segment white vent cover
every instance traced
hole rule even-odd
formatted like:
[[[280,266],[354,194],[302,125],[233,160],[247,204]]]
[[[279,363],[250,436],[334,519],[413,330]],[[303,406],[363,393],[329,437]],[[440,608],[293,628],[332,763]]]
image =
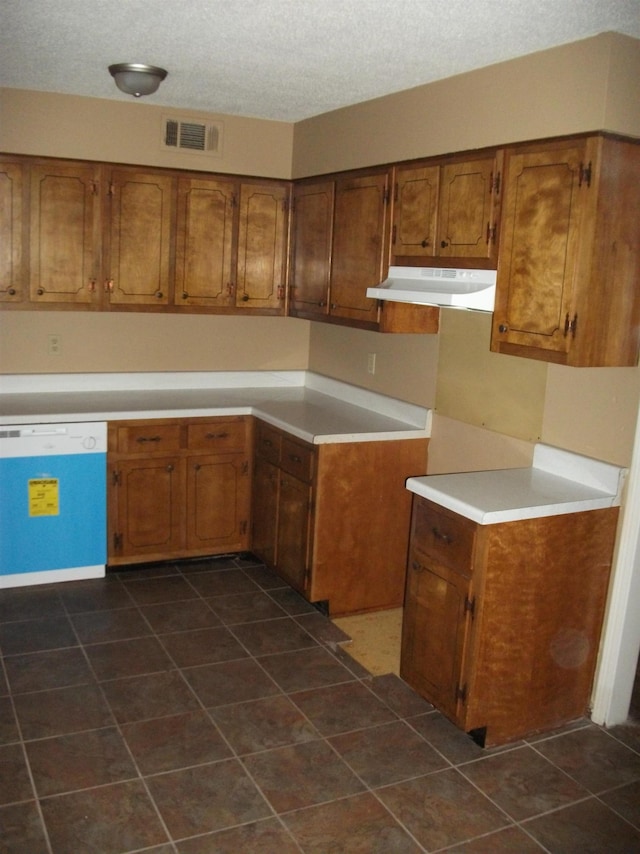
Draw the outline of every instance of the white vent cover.
[[[222,147],[222,123],[214,122],[203,122],[197,119],[179,118],[164,116],[163,121],[163,130],[162,145],[165,149],[169,149],[213,155],[220,155]]]

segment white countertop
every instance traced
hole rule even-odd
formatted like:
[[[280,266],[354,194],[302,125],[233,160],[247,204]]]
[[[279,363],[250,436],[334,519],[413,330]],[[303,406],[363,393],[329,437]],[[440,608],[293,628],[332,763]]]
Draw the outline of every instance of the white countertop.
[[[0,424],[29,424],[252,414],[306,441],[317,444],[340,442],[422,438],[430,436],[431,418],[430,410],[308,372],[200,372],[180,374],[15,375],[2,377],[0,392]]]
[[[407,489],[418,495],[483,525],[619,506],[626,473],[626,469],[546,445],[538,444],[535,449],[532,467],[512,469],[414,477],[407,480]]]

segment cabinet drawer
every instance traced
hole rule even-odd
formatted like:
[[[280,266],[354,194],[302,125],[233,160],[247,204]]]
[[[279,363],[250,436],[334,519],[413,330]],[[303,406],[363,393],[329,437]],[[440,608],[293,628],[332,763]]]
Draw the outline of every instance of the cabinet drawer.
[[[279,466],[282,440],[282,435],[278,430],[260,421],[257,422],[255,449],[257,455]]]
[[[119,453],[128,454],[148,453],[156,451],[166,452],[171,451],[176,451],[180,449],[180,426],[176,424],[159,424],[150,423],[133,426],[119,427],[117,431],[118,439],[117,444]]]
[[[301,480],[308,482],[312,480],[315,455],[313,448],[300,444],[283,436],[282,441],[281,458],[280,465],[283,470]]]
[[[416,553],[432,561],[460,572],[469,573],[472,568],[473,549],[477,525],[469,519],[449,512],[419,497],[414,497],[411,547]]]
[[[211,453],[241,451],[246,449],[247,425],[245,420],[233,420],[218,419],[207,422],[188,424],[188,431],[187,446],[189,450],[206,451]]]

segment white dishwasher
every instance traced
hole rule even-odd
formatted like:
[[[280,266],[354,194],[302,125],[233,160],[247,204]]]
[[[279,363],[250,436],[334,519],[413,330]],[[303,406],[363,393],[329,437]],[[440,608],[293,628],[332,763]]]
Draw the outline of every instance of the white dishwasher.
[[[13,587],[104,576],[106,561],[106,459],[107,425],[103,422],[0,425],[0,588]]]

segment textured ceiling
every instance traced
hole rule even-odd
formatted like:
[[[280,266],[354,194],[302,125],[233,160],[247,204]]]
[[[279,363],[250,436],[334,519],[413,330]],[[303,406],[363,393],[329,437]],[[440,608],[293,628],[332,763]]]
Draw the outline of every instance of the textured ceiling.
[[[232,114],[293,122],[341,107],[610,30],[640,38],[640,0],[379,0],[77,0],[0,0],[0,86],[119,99],[130,98],[117,90],[106,66],[118,62],[140,62],[163,66],[170,74],[157,92],[144,101],[192,111]]]

